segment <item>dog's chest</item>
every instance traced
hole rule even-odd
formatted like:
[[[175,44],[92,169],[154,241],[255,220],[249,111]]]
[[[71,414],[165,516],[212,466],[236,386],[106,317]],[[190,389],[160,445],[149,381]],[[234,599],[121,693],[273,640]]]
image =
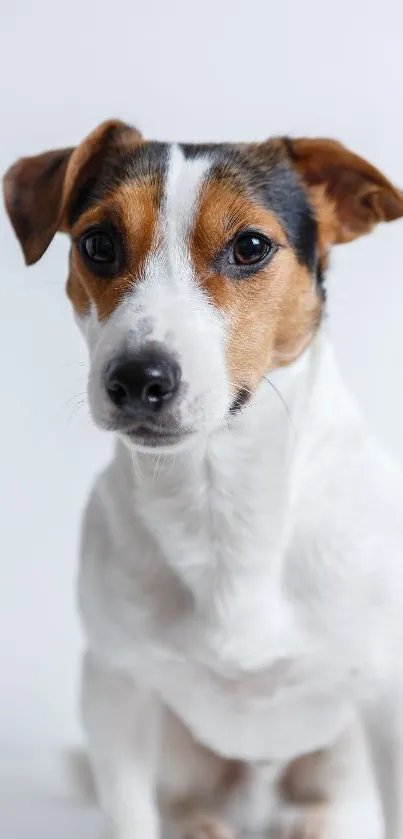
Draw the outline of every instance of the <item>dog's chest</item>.
[[[119,532],[110,532],[114,566],[128,568],[117,588],[118,598],[106,599],[112,618],[107,640],[115,656],[131,662],[138,678],[144,679],[193,732],[198,740],[225,757],[248,760],[283,760],[327,745],[341,730],[347,710],[338,699],[348,677],[348,661],[335,668],[329,653],[329,637],[322,631],[328,621],[326,609],[313,629],[307,588],[318,589],[314,579],[308,583],[306,572],[302,573],[288,534],[284,532],[286,481],[274,468],[262,471],[255,462],[248,463],[247,477],[252,470],[255,482],[240,481],[239,474],[233,476],[227,464],[221,464],[221,474],[215,475],[212,463],[206,488],[199,476],[193,485],[188,476],[167,472],[159,476],[158,487],[152,482],[135,495],[136,516],[119,516]],[[298,597],[284,574],[284,567],[290,567],[289,577],[298,581]],[[290,561],[284,555],[291,550]],[[224,467],[230,471],[223,478]]]
[[[255,584],[238,599],[232,588],[228,604],[223,595],[218,612],[213,609],[209,617],[203,614],[200,623],[195,616],[178,622],[178,632],[160,638],[155,645],[147,646],[144,673],[166,703],[185,723],[201,743],[226,757],[244,760],[287,760],[298,754],[322,748],[334,740],[342,729],[351,710],[339,699],[352,693],[351,663],[347,657],[337,663],[330,653],[328,636],[307,627],[305,607],[291,602],[287,594],[273,583],[271,591],[265,580],[255,580]]]
[[[288,760],[296,754],[324,747],[336,737],[345,723],[349,710],[340,700],[340,693],[345,686],[347,673],[330,667],[322,650],[314,651],[313,647],[304,654],[296,648],[294,654],[290,643],[290,651],[282,656],[268,653],[267,661],[257,669],[247,670],[217,659],[214,666],[194,653],[179,652],[160,646],[147,654],[147,677],[166,703],[185,723],[201,743],[226,757],[244,760]]]

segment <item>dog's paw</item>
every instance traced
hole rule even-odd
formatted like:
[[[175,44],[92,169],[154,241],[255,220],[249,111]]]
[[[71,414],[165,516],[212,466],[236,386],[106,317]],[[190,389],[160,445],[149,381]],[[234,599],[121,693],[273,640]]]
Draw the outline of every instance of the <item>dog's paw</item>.
[[[104,834],[104,839],[160,839],[160,831],[158,825],[141,823],[133,821],[133,823],[126,825],[108,825]]]
[[[200,816],[187,825],[182,835],[181,839],[236,839],[235,834],[230,826],[213,817],[205,816]]]
[[[358,839],[363,836],[367,839],[383,839],[383,824],[378,809],[371,809],[370,803],[364,801],[360,803],[344,802],[310,805],[286,811],[280,818],[273,835],[273,839]]]
[[[327,839],[326,834],[326,808],[320,805],[310,806],[302,808],[296,813],[288,815],[279,825],[275,833],[275,839]]]

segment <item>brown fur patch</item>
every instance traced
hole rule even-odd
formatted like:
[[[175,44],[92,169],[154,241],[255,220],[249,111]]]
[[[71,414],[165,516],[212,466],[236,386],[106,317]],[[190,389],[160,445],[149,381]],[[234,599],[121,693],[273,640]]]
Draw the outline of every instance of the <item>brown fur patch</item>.
[[[223,765],[223,776],[219,785],[219,792],[225,794],[232,793],[241,783],[244,780],[246,772],[245,766],[242,762],[234,761],[226,761]]]
[[[291,818],[291,824],[287,824],[280,828],[276,835],[276,839],[324,839],[325,835],[326,823],[328,815],[328,808],[324,806],[301,808],[300,812]]]
[[[324,187],[320,201],[322,206],[326,197],[330,202],[334,213],[332,225],[332,238],[328,245],[349,242],[371,231],[375,224],[394,220],[403,216],[403,192],[395,187],[384,175],[371,164],[351,151],[335,140],[316,138],[302,138],[284,141],[290,160],[297,169],[309,191],[319,186]]]
[[[194,816],[185,827],[183,833],[183,839],[235,839],[235,834],[230,826],[216,818],[205,814],[200,814]]]
[[[332,246],[336,243],[338,235],[339,227],[336,204],[327,196],[325,185],[316,185],[308,188],[309,198],[314,211],[318,227],[318,252],[319,266],[322,273],[326,270],[328,263],[329,253]]]
[[[286,235],[279,221],[274,215],[251,200],[248,195],[220,180],[212,180],[204,187],[192,235],[191,250],[198,279],[214,303],[228,319],[227,359],[230,377],[234,392],[240,387],[255,388],[264,373],[275,367],[286,365],[296,359],[311,340],[320,320],[321,304],[313,278],[308,269],[299,263],[295,253],[288,243]],[[234,280],[215,273],[211,266],[217,254],[236,232],[248,227],[258,229],[279,245],[279,249],[267,266],[258,273],[243,280]]]
[[[70,148],[66,148],[17,161],[7,172],[4,178],[4,195],[6,207],[16,235],[22,247],[26,264],[30,265],[38,260],[47,248],[56,231],[61,208],[63,185],[68,164],[74,150]]]
[[[279,790],[284,800],[292,804],[303,805],[323,803],[326,799],[324,793],[324,765],[326,761],[327,752],[319,751],[314,753],[302,756],[294,760],[287,767],[279,782]]]
[[[110,120],[101,124],[76,148],[61,149],[34,156],[21,159],[6,172],[4,179],[4,196],[8,213],[28,265],[35,263],[47,249],[57,230],[69,231],[69,209],[83,181],[95,175],[99,170],[103,160],[108,156],[110,161],[115,160],[131,146],[141,143],[141,137],[135,129],[117,120]]]
[[[148,178],[137,181],[128,181],[119,186],[99,204],[85,212],[70,232],[76,244],[82,234],[92,226],[113,223],[123,237],[125,252],[125,266],[123,272],[115,278],[105,280],[89,271],[78,252],[77,245],[73,245],[70,268],[70,273],[67,284],[67,293],[74,307],[79,314],[85,314],[91,302],[95,303],[99,319],[107,319],[139,277],[155,237],[157,218],[162,186],[156,178]]]

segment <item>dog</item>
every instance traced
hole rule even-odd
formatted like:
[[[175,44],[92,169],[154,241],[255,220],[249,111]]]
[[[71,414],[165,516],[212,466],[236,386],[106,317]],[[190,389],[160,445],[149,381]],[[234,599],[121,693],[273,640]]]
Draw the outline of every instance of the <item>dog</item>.
[[[87,642],[82,685],[83,719],[98,793],[113,839],[158,839],[162,823],[187,839],[230,839],[253,833],[290,839],[403,839],[403,479],[400,470],[374,443],[340,377],[326,332],[324,280],[332,247],[366,234],[377,224],[403,217],[403,194],[375,168],[334,140],[274,138],[261,143],[192,145],[146,142],[135,128],[110,119],[77,146],[19,160],[4,176],[5,204],[28,265],[39,260],[58,230],[71,237],[67,293],[89,349],[88,401],[96,425],[116,434],[115,458],[96,482],[84,518],[78,598]]]

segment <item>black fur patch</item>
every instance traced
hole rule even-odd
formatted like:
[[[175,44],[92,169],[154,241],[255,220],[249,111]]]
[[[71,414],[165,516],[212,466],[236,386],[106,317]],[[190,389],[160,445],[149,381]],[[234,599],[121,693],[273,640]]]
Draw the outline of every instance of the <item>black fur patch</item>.
[[[95,190],[97,182],[97,178],[93,177],[86,180],[83,184],[79,186],[74,195],[69,208],[68,215],[68,223],[71,228],[78,220],[82,213],[95,203],[96,203]]]
[[[231,405],[230,409],[230,413],[233,414],[237,413],[240,410],[247,404],[250,399],[252,394],[250,390],[246,388],[242,388],[238,390],[238,391],[236,396]]]
[[[68,217],[69,225],[73,226],[85,210],[101,201],[120,184],[132,180],[149,179],[161,184],[161,198],[162,196],[164,176],[167,166],[169,145],[155,142],[144,144],[135,144],[132,151],[121,154],[117,151],[113,150],[102,160],[97,175],[86,180],[77,190],[73,198],[69,211]]]
[[[167,166],[169,150],[169,144],[152,142],[144,144],[136,144],[131,151],[105,162],[99,175],[94,193],[98,200],[120,183],[132,180],[139,180],[148,179],[161,182],[162,187]]]

